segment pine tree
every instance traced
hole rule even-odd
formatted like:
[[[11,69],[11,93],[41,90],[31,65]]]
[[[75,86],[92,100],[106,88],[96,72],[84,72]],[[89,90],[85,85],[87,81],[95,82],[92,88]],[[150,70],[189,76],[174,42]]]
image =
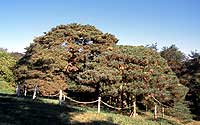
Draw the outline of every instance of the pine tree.
[[[18,62],[15,69],[16,69],[15,74],[17,78],[16,81],[23,85],[24,85],[28,88],[28,92],[32,92],[35,85],[38,85],[41,95],[48,95],[57,93],[60,89],[62,90],[66,90],[69,79],[75,80],[74,75],[82,71],[86,60],[92,60],[94,57],[99,55],[107,46],[111,46],[117,43],[118,40],[112,35],[107,33],[104,34],[93,26],[88,25],[72,24],[67,25],[61,25],[54,28],[43,36],[35,38],[33,43],[25,50],[27,50],[25,54]]]
[[[35,85],[38,85],[41,96],[42,95],[56,94],[60,90],[67,90],[74,95],[75,93],[79,93],[79,97],[85,93],[91,94],[83,97],[87,100],[101,96],[103,100],[120,107],[131,106],[134,101],[137,100],[150,107],[153,100],[150,96],[153,96],[165,104],[173,106],[173,104],[183,96],[182,92],[182,86],[180,86],[177,78],[168,65],[165,59],[160,56],[157,52],[142,46],[135,47],[133,46],[117,46],[116,44],[118,40],[114,35],[102,32],[93,26],[76,24],[71,24],[67,25],[61,25],[54,28],[43,36],[37,37],[31,45],[27,49],[26,53],[18,62],[15,69],[16,69],[15,74],[17,78],[17,81],[28,88],[28,92],[32,92]]]
[[[185,83],[189,89],[189,91],[186,97],[186,100],[189,101],[190,101],[190,106],[192,113],[196,114],[195,119],[199,120],[200,118],[200,100],[200,54],[197,52],[192,52],[190,56],[190,59],[185,63],[186,67],[186,69],[182,74],[181,78]]]

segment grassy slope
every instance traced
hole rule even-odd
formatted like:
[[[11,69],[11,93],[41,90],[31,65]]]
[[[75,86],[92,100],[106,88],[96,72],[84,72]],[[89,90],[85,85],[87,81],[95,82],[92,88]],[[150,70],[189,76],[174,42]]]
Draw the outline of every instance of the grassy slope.
[[[18,98],[13,95],[13,96],[10,95],[0,94],[0,124],[15,124],[19,125],[30,124],[41,124],[45,125],[64,124],[82,124],[97,125],[95,124],[102,125],[113,125],[117,124],[122,125],[160,125],[158,124],[167,125],[178,125],[177,121],[171,118],[163,119],[158,119],[158,121],[156,121],[152,120],[152,114],[148,114],[144,115],[143,116],[139,115],[135,118],[132,118],[118,114],[110,113],[102,111],[100,114],[96,113],[96,109],[71,106],[59,106],[57,100],[39,98],[36,100],[32,100],[31,97],[23,98]]]
[[[13,94],[15,93],[15,88],[10,84],[12,83],[8,83],[4,81],[1,81],[0,79],[0,93]]]
[[[125,125],[161,125],[159,124],[166,125],[179,125],[176,121],[172,121],[167,119],[159,119],[156,121],[155,121],[151,118],[150,117],[138,116],[135,118],[131,118],[127,116],[125,116],[118,114],[108,113],[104,112],[100,114],[98,114],[94,112],[90,111],[86,111],[86,112],[77,115],[73,117],[73,121],[85,122],[96,121],[105,121],[110,122],[114,124]],[[101,124],[103,125],[103,123]]]
[[[41,124],[45,125],[64,124],[92,124],[97,125],[95,124],[102,125],[112,125],[116,124],[123,125],[161,125],[159,124],[166,125],[175,125],[182,124],[177,119],[169,118],[171,117],[166,117],[166,119],[161,119],[161,118],[156,121],[155,122],[152,118],[153,115],[151,113],[147,113],[143,115],[139,115],[135,118],[132,118],[118,114],[111,113],[103,111],[99,114],[95,111],[97,110],[93,108],[87,108],[71,106],[59,106],[58,104],[58,100],[39,98],[36,100],[32,100],[31,97],[23,98],[19,98],[14,95],[9,95],[15,93],[15,88],[10,84],[3,81],[0,81],[0,124],[15,124],[19,125],[30,124]],[[191,125],[194,123],[190,123]]]

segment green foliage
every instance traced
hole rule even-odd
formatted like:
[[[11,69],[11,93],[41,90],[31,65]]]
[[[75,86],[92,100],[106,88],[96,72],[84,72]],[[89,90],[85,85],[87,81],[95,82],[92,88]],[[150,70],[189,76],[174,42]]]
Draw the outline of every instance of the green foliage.
[[[123,107],[127,106],[131,106],[133,102],[136,98],[139,101],[143,102],[143,104],[152,107],[152,103],[153,101],[150,95],[153,95],[163,103],[170,105],[174,105],[172,103],[180,99],[184,95],[181,91],[183,87],[178,85],[178,79],[168,66],[165,60],[156,52],[141,46],[136,47],[132,46],[113,46],[112,49],[102,50],[100,55],[92,60],[87,60],[85,64],[80,68],[83,69],[79,72],[73,73],[74,82],[80,87],[81,84],[82,88],[77,90],[84,92],[87,90],[95,94],[95,98],[100,95],[105,100],[112,105]],[[122,65],[125,69],[119,69]],[[83,86],[88,86],[84,88]]]
[[[161,56],[167,60],[168,64],[178,77],[180,81],[180,83],[188,87],[189,89],[189,91],[186,97],[186,100],[190,102],[189,104],[190,104],[191,111],[198,116],[200,114],[198,109],[199,109],[200,96],[199,89],[200,91],[199,72],[200,72],[199,68],[200,64],[199,57],[200,54],[196,51],[191,52],[190,57],[191,58],[187,59],[186,58],[182,52],[178,50],[178,48],[174,45],[173,45],[169,47],[164,47],[160,54],[161,54]],[[187,111],[186,113],[182,113],[181,114],[182,110],[179,112],[176,111],[173,113],[180,117],[183,117],[188,116],[189,112]],[[179,103],[175,105],[181,108],[178,109],[185,109],[187,109],[187,104],[181,103]],[[178,114],[176,113],[181,113],[179,114]],[[182,101],[183,103],[183,100]]]
[[[200,56],[199,56],[200,54],[196,52],[192,52],[191,57],[188,61],[185,62],[185,69],[182,73],[181,80],[185,82],[189,89],[189,91],[187,95],[186,100],[191,102],[190,105],[191,111],[197,116],[194,118],[199,119],[200,119],[200,101]]]
[[[9,82],[13,82],[14,80],[14,78],[13,74],[12,69],[16,62],[16,61],[10,54],[3,50],[0,50],[0,80],[1,80]]]
[[[184,120],[186,122],[193,120],[192,119],[191,111],[189,110],[187,102],[183,102],[179,101],[180,102],[176,102],[174,106],[174,107],[168,109],[166,113],[167,115],[171,116]]]
[[[172,70],[174,72],[175,72],[178,77],[181,75],[182,70],[184,66],[184,62],[186,59],[185,54],[180,51],[179,50],[175,45],[171,45],[170,47],[163,47],[162,51],[160,53],[161,56],[166,59],[168,64]]]
[[[3,81],[0,80],[0,93],[10,94],[14,94],[15,92],[15,86],[14,88],[13,84]]]
[[[68,79],[74,79],[73,77],[76,72],[81,72],[85,62],[87,58],[91,59],[99,53],[98,49],[104,46],[110,46],[114,44],[118,41],[113,35],[106,33],[105,34],[100,31],[93,26],[87,25],[73,24],[68,25],[61,25],[54,28],[43,36],[36,38],[32,44],[28,47],[26,52],[24,56],[19,61],[16,67],[15,75],[17,76],[17,82],[19,82],[27,87],[29,92],[33,91],[33,87],[37,84],[40,90],[40,94],[43,95],[55,94],[60,91],[58,89],[66,90],[67,86]]]
[[[188,85],[190,82],[190,78],[193,77],[193,74],[190,74],[191,67],[190,69],[189,66],[194,65],[188,60],[187,60],[186,56],[180,51],[178,49],[175,45],[171,45],[170,47],[164,47],[162,51],[160,52],[161,56],[167,60],[168,64],[170,67],[176,74],[179,79],[180,83],[188,87]],[[191,117],[191,115],[188,107],[188,103],[187,103],[184,102],[186,94],[185,93],[181,100],[177,102],[173,105],[175,105],[169,112],[174,116],[176,116],[183,119],[190,119]],[[193,51],[191,57],[196,57],[197,55],[197,53]],[[187,93],[188,91],[187,89],[186,91],[182,91],[182,92]],[[189,103],[190,105],[191,103],[191,102]]]
[[[162,51],[160,52],[162,57],[166,59],[167,60],[173,60],[179,62],[180,62],[184,61],[185,57],[185,55],[180,51],[179,51],[177,47],[173,44],[174,45],[172,45],[169,47],[163,47]]]
[[[67,25],[61,25],[54,28],[43,36],[37,37],[31,45],[27,49],[26,53],[18,62],[16,66],[15,74],[17,78],[17,81],[28,88],[28,92],[32,92],[35,85],[37,84],[41,95],[57,94],[61,90],[66,90],[68,86],[68,91],[75,93],[90,93],[82,99],[88,99],[95,98],[102,95],[102,99],[106,101],[110,104],[119,107],[132,106],[133,101],[141,102],[151,108],[153,103],[152,95],[166,105],[172,105],[177,101],[181,99],[183,95],[181,86],[179,86],[179,82],[176,76],[167,64],[166,60],[160,56],[157,52],[151,49],[140,46],[136,47],[132,46],[117,46],[116,44],[118,40],[115,36],[110,34],[101,32],[93,26],[76,24],[71,24]],[[80,94],[79,97],[83,94]]]

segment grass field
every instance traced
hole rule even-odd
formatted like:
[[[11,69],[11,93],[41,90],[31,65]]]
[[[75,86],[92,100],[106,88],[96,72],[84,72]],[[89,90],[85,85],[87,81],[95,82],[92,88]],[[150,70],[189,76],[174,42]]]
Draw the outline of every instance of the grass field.
[[[164,119],[160,118],[156,121],[155,122],[152,118],[152,114],[148,113],[143,115],[139,115],[135,118],[132,118],[118,114],[111,113],[104,111],[103,111],[99,114],[97,113],[95,108],[78,107],[74,106],[64,105],[62,106],[58,105],[58,100],[39,98],[35,99],[37,100],[32,100],[31,97],[15,97],[15,95],[0,94],[0,124],[11,125],[47,125],[78,125],[82,124],[85,125],[177,125],[181,124],[180,122],[174,119],[170,118]]]
[[[78,125],[115,125],[178,125],[182,124],[180,120],[168,116],[167,115],[165,119],[159,118],[155,121],[153,119],[153,114],[149,112],[147,113],[140,114],[135,118],[133,118],[119,114],[109,112],[103,109],[99,115],[96,108],[91,108],[84,106],[79,107],[72,105],[64,105],[60,106],[58,100],[56,99],[38,98],[34,100],[30,97],[17,97],[13,94],[15,94],[15,88],[11,84],[1,81],[0,82],[0,125],[41,125]],[[187,125],[198,125],[200,122],[192,122]]]

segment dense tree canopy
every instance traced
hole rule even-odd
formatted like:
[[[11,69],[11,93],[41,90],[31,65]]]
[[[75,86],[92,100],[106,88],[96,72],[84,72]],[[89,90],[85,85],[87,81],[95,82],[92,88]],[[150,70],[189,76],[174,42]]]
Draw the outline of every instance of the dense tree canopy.
[[[69,25],[61,25],[54,28],[43,36],[36,38],[32,44],[28,47],[26,53],[23,58],[21,58],[16,67],[16,71],[15,73],[17,77],[17,81],[27,86],[28,90],[31,91],[36,84],[39,86],[41,95],[47,95],[57,93],[60,89],[65,90],[67,87],[67,83],[68,79],[72,77],[71,75],[82,70],[80,64],[84,64],[87,59],[91,59],[98,55],[102,50],[103,46],[110,46],[114,45],[118,41],[113,35],[106,33],[105,34],[98,30],[93,26],[87,25],[71,24]],[[81,61],[83,63],[77,63]]]
[[[160,52],[161,56],[167,60],[168,64],[171,68],[176,74],[179,79],[180,83],[187,87],[189,90],[188,94],[187,92],[186,100],[189,101],[190,107],[192,112],[196,114],[197,117],[200,113],[198,112],[199,106],[200,97],[199,94],[200,94],[199,91],[200,90],[199,85],[198,78],[199,80],[199,57],[200,57],[199,53],[195,52],[192,52],[190,56],[189,54],[189,58],[184,55],[175,45],[171,45],[170,47],[163,47],[162,51]]]
[[[168,64],[172,70],[172,71],[176,73],[177,76],[180,76],[182,71],[184,67],[184,62],[186,59],[185,55],[174,45],[169,46],[171,47],[163,47],[161,52],[160,53],[161,56],[166,59]]]
[[[34,86],[38,85],[41,96],[42,95],[56,94],[60,89],[65,90],[67,89],[73,92],[87,92],[91,94],[95,97],[100,96],[105,100],[113,104],[121,104],[118,106],[130,106],[135,99],[142,102],[146,105],[151,104],[148,102],[153,102],[151,96],[153,96],[158,99],[164,104],[171,105],[183,96],[182,92],[183,88],[179,83],[177,78],[168,65],[164,58],[161,57],[157,52],[142,46],[137,47],[131,46],[117,46],[116,44],[118,40],[115,36],[100,31],[93,26],[76,24],[72,24],[68,25],[60,25],[48,32],[43,36],[37,37],[31,45],[27,49],[26,54],[17,62],[15,73],[17,77],[17,82],[18,82],[27,87],[29,92],[33,91]],[[87,96],[86,98],[92,98]]]
[[[6,81],[9,82],[14,82],[14,76],[12,70],[13,66],[15,65],[16,61],[8,52],[5,51],[7,50],[0,49],[0,80]]]
[[[192,53],[189,60],[185,62],[185,66],[186,68],[182,73],[181,77],[179,78],[183,81],[184,81],[186,86],[189,87],[189,91],[187,95],[186,100],[190,101],[191,103],[190,102],[191,111],[196,115],[196,119],[200,119],[200,101],[200,54],[197,52],[192,52]]]
[[[141,46],[136,47],[132,46],[113,46],[112,49],[108,49],[104,51],[97,57],[92,60],[88,60],[86,64],[80,69],[84,69],[83,70],[74,74],[73,73],[74,83],[76,84],[75,88],[79,91],[92,91],[97,93],[97,97],[100,94],[104,99],[109,101],[111,96],[116,102],[111,102],[114,103],[125,101],[125,105],[129,105],[136,99],[143,101],[143,104],[150,104],[151,100],[150,95],[152,95],[158,99],[163,103],[173,105],[173,102],[181,98],[184,94],[185,88],[181,85],[177,83],[179,83],[177,78],[170,68],[165,60],[156,52]]]

